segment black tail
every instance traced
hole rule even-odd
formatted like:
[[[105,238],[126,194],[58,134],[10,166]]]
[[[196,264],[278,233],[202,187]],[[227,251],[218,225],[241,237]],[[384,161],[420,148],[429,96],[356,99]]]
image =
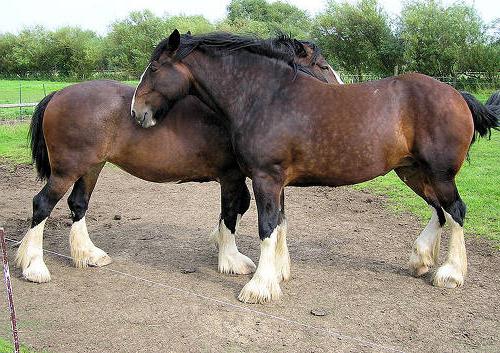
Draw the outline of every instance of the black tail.
[[[498,106],[500,106],[500,91],[496,91],[489,97],[485,104],[487,106],[493,105]]]
[[[32,117],[28,137],[30,140],[32,159],[36,166],[38,177],[42,180],[50,178],[51,171],[45,139],[43,133],[43,119],[46,107],[56,92],[52,92],[40,101],[36,107]]]
[[[498,115],[490,109],[478,101],[474,96],[467,92],[460,91],[460,93],[465,100],[472,114],[474,125],[474,134],[472,139],[471,144],[474,143],[478,136],[483,137],[488,136],[488,139],[491,135],[491,129],[499,130],[500,123]]]

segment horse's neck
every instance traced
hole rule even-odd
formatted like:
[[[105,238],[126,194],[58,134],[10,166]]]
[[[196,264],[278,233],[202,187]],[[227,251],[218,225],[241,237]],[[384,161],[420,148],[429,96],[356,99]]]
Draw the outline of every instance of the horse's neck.
[[[275,91],[280,89],[281,84],[291,82],[293,75],[291,69],[271,59],[258,60],[254,63],[248,60],[241,60],[240,55],[254,55],[245,52],[226,56],[212,57],[197,52],[188,63],[196,82],[197,96],[206,104],[216,111],[220,111],[230,125],[237,125],[244,120],[256,104],[265,104],[273,98]],[[276,73],[276,70],[286,71],[282,74]]]

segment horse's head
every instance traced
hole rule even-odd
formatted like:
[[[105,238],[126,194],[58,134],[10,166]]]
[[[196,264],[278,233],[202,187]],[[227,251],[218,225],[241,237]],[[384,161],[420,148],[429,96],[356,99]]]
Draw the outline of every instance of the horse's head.
[[[180,61],[175,59],[175,55],[180,45],[180,33],[175,29],[171,35],[157,46],[146,69],[142,75],[139,83],[133,97],[131,107],[131,114],[141,126],[146,128],[156,125],[158,118],[164,115],[176,101],[186,96],[189,92],[191,84],[191,77],[187,68]]]
[[[299,41],[294,38],[294,44],[296,60],[297,63],[306,67],[309,67],[314,74],[319,77],[323,77],[327,83],[336,84],[343,84],[338,75],[332,68],[328,63],[321,53],[318,46],[316,46],[313,42],[303,41]]]

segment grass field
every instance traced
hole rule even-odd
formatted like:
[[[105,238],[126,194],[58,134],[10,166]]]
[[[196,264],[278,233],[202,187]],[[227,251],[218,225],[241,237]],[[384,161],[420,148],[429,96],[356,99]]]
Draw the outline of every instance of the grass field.
[[[0,80],[0,104],[16,104],[20,102],[27,103],[35,103],[40,101],[45,95],[57,90],[59,90],[74,83],[70,82],[35,81]],[[7,120],[23,118],[28,118],[32,115],[34,108],[32,107],[25,107],[20,109],[18,108],[0,108],[0,120]],[[123,82],[134,86],[138,82],[132,81]]]
[[[0,338],[0,353],[12,353],[14,350],[13,344],[8,340],[7,340]],[[23,353],[35,353],[35,351],[30,349],[30,348],[23,346],[22,345],[20,351]]]

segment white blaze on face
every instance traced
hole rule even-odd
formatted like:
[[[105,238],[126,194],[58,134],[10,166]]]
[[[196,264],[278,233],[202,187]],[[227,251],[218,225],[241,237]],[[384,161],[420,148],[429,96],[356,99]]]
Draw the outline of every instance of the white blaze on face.
[[[338,73],[334,70],[333,69],[330,65],[328,65],[330,69],[334,75],[339,84],[344,84],[344,83],[341,79]]]
[[[131,108],[130,110],[132,116],[132,114],[133,109],[135,102],[135,98],[137,91],[137,89],[141,83],[144,76],[146,72],[150,66],[152,64],[149,64],[146,68],[145,70],[140,77],[139,83],[138,84],[134,92],[134,93],[131,104]]]

